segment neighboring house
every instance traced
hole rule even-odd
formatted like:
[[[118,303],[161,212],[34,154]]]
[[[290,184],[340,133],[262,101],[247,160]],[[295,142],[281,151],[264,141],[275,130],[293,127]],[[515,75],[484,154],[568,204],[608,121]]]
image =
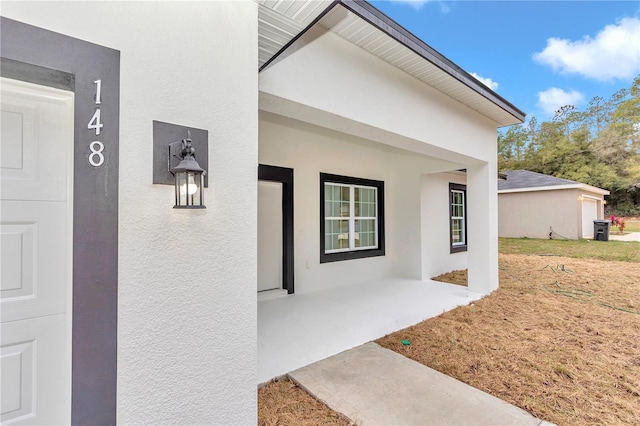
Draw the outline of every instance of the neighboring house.
[[[2,304],[3,422],[26,418],[29,422],[91,424],[174,423],[249,424],[255,422],[257,290],[301,293],[388,277],[429,278],[439,273],[469,266],[470,290],[486,294],[498,287],[497,243],[496,128],[523,122],[524,113],[364,1],[276,2],[3,2],[1,27],[2,83]],[[151,184],[161,161],[154,163],[155,122],[179,124],[206,136],[209,187],[204,190],[206,210],[173,210],[173,187]]]
[[[573,239],[594,238],[594,220],[604,218],[604,196],[609,195],[609,191],[578,182],[524,170],[505,172],[506,180],[498,180],[498,199],[499,237],[560,238]]]

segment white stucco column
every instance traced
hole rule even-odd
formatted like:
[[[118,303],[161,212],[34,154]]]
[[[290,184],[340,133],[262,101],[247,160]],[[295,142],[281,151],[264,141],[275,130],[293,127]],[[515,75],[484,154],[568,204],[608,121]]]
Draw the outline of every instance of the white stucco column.
[[[498,288],[498,241],[497,176],[497,168],[495,162],[490,162],[471,165],[467,167],[467,214],[468,250],[468,268],[469,282],[468,286],[471,291],[487,294]]]

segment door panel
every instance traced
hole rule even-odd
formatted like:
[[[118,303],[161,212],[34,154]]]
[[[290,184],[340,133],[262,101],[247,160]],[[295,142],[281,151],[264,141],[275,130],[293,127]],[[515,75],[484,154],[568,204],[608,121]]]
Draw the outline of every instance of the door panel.
[[[283,233],[282,190],[283,186],[282,182],[258,181],[258,291],[263,291],[282,288],[283,276]]]
[[[3,200],[1,210],[2,221],[0,227],[0,235],[2,247],[2,290],[0,294],[2,306],[1,318],[3,322],[61,313],[65,312],[65,299],[70,277],[68,266],[68,254],[65,248],[65,241],[69,233],[66,221],[67,207],[65,202],[17,201],[7,201]]]
[[[67,143],[61,146],[57,141],[68,139],[69,122],[61,122],[60,114],[66,115],[73,126],[73,98],[72,93],[22,82],[10,83],[16,80],[2,79],[2,110],[0,175],[2,179],[2,200],[49,200],[66,201],[69,187],[69,165],[72,159],[71,152],[72,146]]]
[[[72,218],[72,166],[74,97],[71,92],[3,78],[1,88],[2,132],[0,170],[1,184],[0,237],[2,266],[0,291],[1,315],[1,343],[0,356],[2,375],[1,424],[61,424],[70,422],[71,366]]]
[[[582,201],[582,238],[594,238],[594,226],[593,221],[597,219],[597,201],[592,199],[584,198]]]
[[[66,318],[64,313],[55,315],[5,323],[2,324],[2,346],[0,353],[2,376],[2,424],[48,424],[69,424],[70,398],[70,382],[67,369],[63,367],[67,364]]]

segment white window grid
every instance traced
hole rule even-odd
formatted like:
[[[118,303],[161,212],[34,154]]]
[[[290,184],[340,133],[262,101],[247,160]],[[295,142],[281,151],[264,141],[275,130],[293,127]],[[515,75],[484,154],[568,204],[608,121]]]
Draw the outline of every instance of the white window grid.
[[[325,216],[325,221],[343,221],[348,220],[348,234],[347,236],[349,243],[347,248],[329,249],[325,249],[326,254],[364,250],[378,249],[378,219],[377,215],[378,205],[378,192],[376,187],[360,185],[345,184],[339,183],[325,182],[325,187],[328,186],[343,188],[349,188],[349,216]],[[374,191],[374,206],[375,216],[355,216],[355,188],[369,189]],[[355,220],[373,220],[374,245],[356,247],[356,239],[359,239],[359,233],[355,231]],[[328,201],[325,198],[325,203]],[[327,232],[325,227],[325,234]]]
[[[452,233],[452,246],[460,246],[466,244],[465,225],[465,219],[464,215],[465,209],[465,195],[464,191],[458,190],[451,190],[452,194],[453,194],[451,203],[452,217],[451,215],[452,227],[451,231]],[[457,231],[456,230],[460,233],[460,237],[459,241],[454,241],[453,233]],[[462,215],[455,215],[454,212],[458,212]],[[455,224],[459,224],[457,230],[455,225]],[[461,201],[458,203],[454,202],[457,200]]]

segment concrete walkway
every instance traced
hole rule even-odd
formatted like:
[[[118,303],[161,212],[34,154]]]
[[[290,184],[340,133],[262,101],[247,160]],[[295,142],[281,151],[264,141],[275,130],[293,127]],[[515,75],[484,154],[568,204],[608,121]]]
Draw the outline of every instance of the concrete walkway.
[[[508,403],[373,343],[370,342],[289,373],[289,377],[305,390],[337,411],[344,414],[359,425],[521,425],[551,425]]]
[[[640,242],[640,232],[632,232],[625,235],[621,235],[609,234],[609,238],[610,240],[623,241],[635,241]]]

